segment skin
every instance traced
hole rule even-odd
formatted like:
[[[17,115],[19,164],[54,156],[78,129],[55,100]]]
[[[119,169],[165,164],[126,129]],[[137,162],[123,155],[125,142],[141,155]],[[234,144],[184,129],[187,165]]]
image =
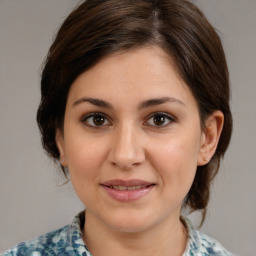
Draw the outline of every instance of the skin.
[[[144,47],[139,49],[112,55],[106,58],[90,69],[79,76],[72,85],[68,96],[65,115],[63,132],[57,131],[56,139],[63,165],[68,167],[72,183],[77,194],[86,207],[86,220],[84,232],[84,239],[93,255],[182,255],[185,249],[187,237],[186,231],[180,220],[180,214],[182,203],[192,184],[198,165],[206,164],[214,154],[223,124],[223,115],[220,111],[216,111],[205,121],[205,128],[202,132],[197,103],[187,86],[176,71],[175,64],[162,50],[156,47]],[[110,197],[100,184],[113,179],[129,180],[134,179],[140,179],[154,184],[152,190],[140,199],[129,202],[121,202]],[[95,122],[95,113],[101,112],[100,122]],[[150,105],[147,101],[158,98],[162,100]],[[88,98],[104,101],[105,105],[95,101],[87,102]]]

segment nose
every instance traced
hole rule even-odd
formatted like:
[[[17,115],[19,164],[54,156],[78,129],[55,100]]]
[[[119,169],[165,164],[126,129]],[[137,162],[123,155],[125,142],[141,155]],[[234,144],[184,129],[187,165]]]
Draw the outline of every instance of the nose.
[[[113,165],[118,167],[122,169],[130,169],[141,164],[145,161],[145,153],[141,142],[142,139],[139,133],[136,129],[137,128],[130,125],[123,125],[122,127],[118,128],[114,131],[113,130],[113,135],[111,143],[111,148],[108,157],[109,162]]]

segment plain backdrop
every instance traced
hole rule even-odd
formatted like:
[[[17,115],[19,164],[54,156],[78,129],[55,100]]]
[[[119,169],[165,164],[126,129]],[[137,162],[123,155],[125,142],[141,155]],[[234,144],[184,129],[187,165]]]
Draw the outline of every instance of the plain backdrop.
[[[83,206],[77,198],[70,184],[60,186],[64,180],[60,172],[44,153],[41,147],[39,134],[35,119],[37,107],[40,99],[40,80],[41,66],[57,29],[66,16],[78,2],[77,0],[0,0],[0,252],[19,242],[60,227],[71,222],[75,214],[82,210]],[[256,179],[256,102],[255,98],[256,92],[256,0],[197,0],[196,2],[219,32],[222,38],[230,70],[232,91],[232,100],[231,104],[234,118],[234,131],[230,147],[213,187],[207,220],[201,229],[218,240],[231,251],[239,255],[248,256],[255,256],[256,228],[256,191],[255,187]],[[195,214],[190,217],[196,224],[199,217]]]

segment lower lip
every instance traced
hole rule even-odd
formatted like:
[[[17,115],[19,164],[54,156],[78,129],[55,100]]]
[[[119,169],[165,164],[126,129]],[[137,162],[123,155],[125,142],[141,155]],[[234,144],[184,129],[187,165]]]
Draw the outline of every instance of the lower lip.
[[[124,202],[128,202],[137,200],[145,196],[146,195],[151,191],[154,186],[155,185],[151,185],[145,188],[144,188],[132,190],[119,190],[111,188],[107,186],[103,186],[103,187],[108,194],[113,198],[119,201]]]

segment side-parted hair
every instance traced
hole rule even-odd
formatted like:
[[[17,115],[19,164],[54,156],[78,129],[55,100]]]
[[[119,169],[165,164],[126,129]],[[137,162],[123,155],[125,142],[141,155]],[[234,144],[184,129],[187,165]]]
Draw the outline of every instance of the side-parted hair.
[[[206,165],[197,167],[196,175],[191,188],[184,202],[184,206],[193,211],[202,210],[202,220],[204,220],[209,199],[211,182],[219,170],[220,161],[229,145],[232,129],[232,117],[229,104],[230,94],[228,69],[221,41],[217,33],[200,10],[188,0],[87,0],[78,5],[62,24],[50,49],[43,69],[41,83],[41,101],[38,109],[37,120],[42,138],[42,144],[48,155],[55,159],[59,159],[59,153],[55,141],[56,129],[62,130],[67,98],[70,87],[74,81],[80,74],[89,69],[101,60],[113,53],[125,51],[145,46],[157,46],[164,50],[174,61],[180,75],[186,83],[196,100],[198,105],[202,128],[205,120],[213,111],[218,110],[222,111],[224,115],[224,125],[216,151],[210,162]]]

